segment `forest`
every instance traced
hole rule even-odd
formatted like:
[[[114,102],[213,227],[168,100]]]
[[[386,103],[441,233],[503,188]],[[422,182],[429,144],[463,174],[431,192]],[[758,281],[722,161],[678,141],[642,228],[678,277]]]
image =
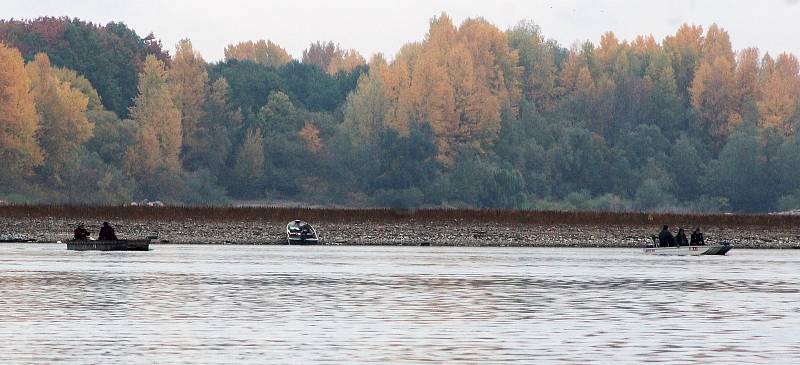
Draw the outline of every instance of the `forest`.
[[[505,31],[479,17],[456,23],[444,13],[432,18],[425,38],[405,44],[396,55],[362,55],[333,41],[313,41],[301,55],[292,55],[271,40],[248,40],[226,46],[223,60],[207,63],[186,38],[168,50],[152,33],[143,37],[122,23],[95,24],[67,17],[0,21],[0,201],[12,203],[119,205],[145,199],[184,205],[229,205],[241,201],[322,206],[411,208],[424,207],[506,208],[511,209],[688,212],[768,212],[800,209],[800,64],[793,53],[771,55],[752,48],[733,50],[728,33],[719,25],[683,25],[661,41],[645,34],[626,41],[607,31],[596,43],[588,41],[567,47],[546,37],[535,23],[526,20]]]

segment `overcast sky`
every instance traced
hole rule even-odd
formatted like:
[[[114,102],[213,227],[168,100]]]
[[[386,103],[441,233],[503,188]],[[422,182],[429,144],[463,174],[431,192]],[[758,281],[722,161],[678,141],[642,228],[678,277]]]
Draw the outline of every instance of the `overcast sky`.
[[[174,46],[180,38],[190,38],[198,51],[209,61],[219,61],[227,44],[245,40],[269,39],[281,45],[297,59],[308,44],[317,40],[331,40],[346,48],[354,48],[366,56],[380,51],[391,58],[404,43],[424,38],[431,17],[445,11],[459,24],[464,18],[481,16],[504,30],[523,19],[529,19],[540,25],[546,37],[555,39],[566,47],[577,41],[589,40],[597,43],[604,32],[613,31],[619,38],[629,40],[640,34],[652,34],[659,40],[672,33],[684,22],[699,24],[705,28],[714,22],[729,31],[735,49],[754,46],[774,54],[788,51],[800,56],[800,5],[797,0],[668,0],[664,1],[580,0],[554,1],[516,0],[308,0],[256,1],[238,0],[2,0],[0,18],[32,18],[40,16],[68,16],[105,24],[110,21],[124,22],[142,36],[152,32],[174,53]]]

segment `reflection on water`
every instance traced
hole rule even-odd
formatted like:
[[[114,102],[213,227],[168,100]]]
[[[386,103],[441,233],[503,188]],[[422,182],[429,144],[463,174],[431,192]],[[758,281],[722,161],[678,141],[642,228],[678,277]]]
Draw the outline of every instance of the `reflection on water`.
[[[702,364],[712,362],[790,363],[800,355],[800,251],[734,250],[729,257],[654,257],[623,249],[525,249],[513,248],[153,246],[153,252],[69,252],[61,245],[0,245],[0,363],[49,363],[59,361],[78,363],[311,363],[529,362],[570,363],[659,361]]]

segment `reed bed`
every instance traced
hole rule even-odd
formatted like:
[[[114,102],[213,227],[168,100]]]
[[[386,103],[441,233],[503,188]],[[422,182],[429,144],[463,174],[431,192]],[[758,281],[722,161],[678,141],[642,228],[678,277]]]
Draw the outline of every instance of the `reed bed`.
[[[223,222],[242,221],[288,221],[294,219],[301,219],[312,222],[329,222],[333,223],[364,222],[389,223],[396,222],[451,222],[466,223],[473,222],[507,224],[566,225],[611,225],[658,226],[662,224],[679,225],[686,227],[700,226],[737,227],[745,226],[758,227],[778,227],[787,228],[800,226],[800,216],[756,214],[692,214],[646,213],[543,211],[510,210],[502,209],[466,209],[432,208],[410,210],[378,208],[314,208],[292,207],[229,207],[183,206],[154,207],[138,206],[53,205],[0,205],[0,217],[11,218],[52,218],[83,220],[143,220]]]

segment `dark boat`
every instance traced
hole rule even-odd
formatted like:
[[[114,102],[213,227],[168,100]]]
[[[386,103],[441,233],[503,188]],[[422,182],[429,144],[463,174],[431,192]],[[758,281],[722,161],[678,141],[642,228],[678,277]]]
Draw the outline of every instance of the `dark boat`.
[[[149,251],[149,245],[153,237],[149,237],[145,239],[133,240],[117,240],[113,241],[95,240],[66,240],[67,250],[84,251]]]
[[[291,245],[311,245],[318,244],[318,237],[316,232],[310,224],[300,220],[295,220],[288,223],[286,231],[287,233],[287,243]]]

